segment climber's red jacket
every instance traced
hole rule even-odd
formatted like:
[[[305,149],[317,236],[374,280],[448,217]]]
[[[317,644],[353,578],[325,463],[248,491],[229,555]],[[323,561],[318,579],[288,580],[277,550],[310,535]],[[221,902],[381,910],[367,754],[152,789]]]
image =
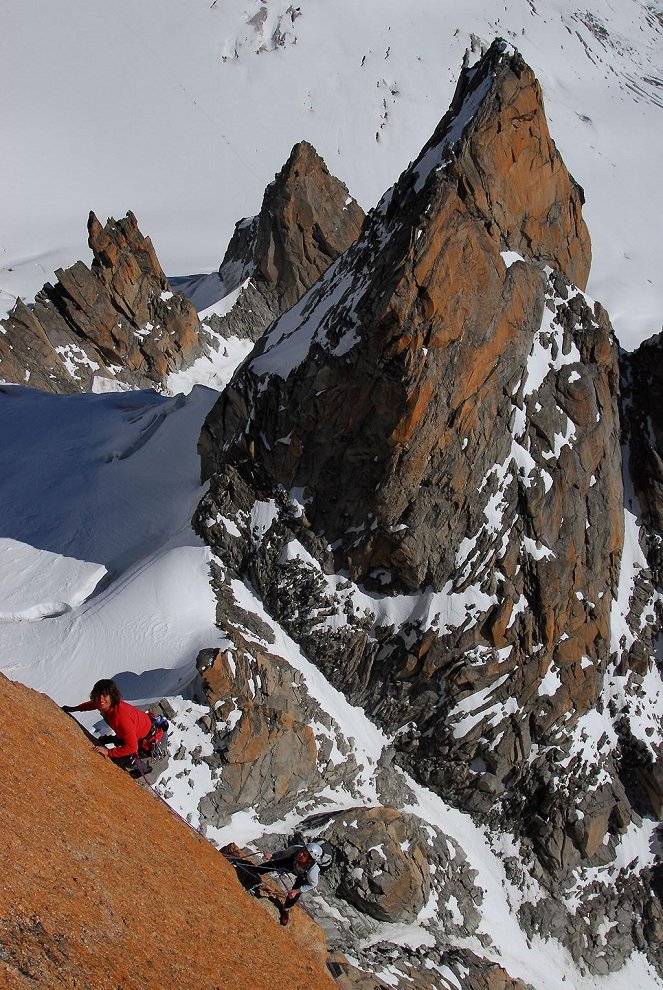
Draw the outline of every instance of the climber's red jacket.
[[[108,725],[123,742],[115,747],[110,752],[112,759],[138,753],[138,740],[147,736],[153,726],[148,714],[121,700],[118,705],[101,714]],[[77,706],[79,711],[99,710],[93,701],[89,701]]]

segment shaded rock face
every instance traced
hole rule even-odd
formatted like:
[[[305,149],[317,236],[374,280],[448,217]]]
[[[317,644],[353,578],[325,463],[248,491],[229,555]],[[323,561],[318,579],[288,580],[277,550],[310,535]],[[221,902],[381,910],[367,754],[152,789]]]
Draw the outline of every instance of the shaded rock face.
[[[548,134],[539,86],[523,60],[498,41],[476,67],[463,72],[452,107],[423,151],[367,219],[362,234],[310,292],[269,330],[209,415],[199,445],[210,489],[198,512],[198,529],[238,573],[249,577],[268,605],[332,681],[390,730],[398,732],[399,757],[425,782],[477,813],[516,816],[548,868],[563,872],[582,859],[603,856],[605,836],[619,836],[629,819],[629,804],[611,759],[611,741],[589,757],[578,747],[570,760],[572,734],[586,732],[582,719],[598,703],[610,654],[610,606],[617,590],[623,530],[617,348],[606,313],[580,292],[589,271],[589,238],[581,217],[582,191],[568,174]],[[590,795],[580,802],[586,776]]]
[[[365,215],[342,182],[330,174],[324,162],[309,143],[301,142],[294,146],[288,160],[267,189],[258,216],[238,222],[219,272],[227,292],[234,290],[248,280],[231,312],[226,317],[212,317],[209,321],[211,328],[225,336],[239,336],[257,340],[271,322],[296,303],[327,269],[358,237]]]
[[[632,624],[643,629],[630,649],[623,667],[642,677],[647,675],[648,656],[655,652],[655,639],[663,626],[663,609],[661,596],[663,586],[663,336],[659,334],[642,343],[635,352],[620,354],[622,378],[622,417],[632,491],[628,493],[627,506],[642,522],[641,540],[649,568],[640,574],[637,588],[632,600]],[[663,816],[663,742],[659,739],[646,746],[632,734],[628,713],[624,713],[619,726],[623,746],[625,771],[635,800],[642,814],[651,814],[659,820]],[[649,626],[644,620],[650,607],[655,614],[655,622]]]
[[[623,403],[625,427],[629,443],[630,465],[630,474],[645,524],[652,530],[663,531],[663,336],[659,334],[642,343],[634,353],[622,353],[621,358],[624,387]],[[657,571],[655,577],[657,585],[661,587],[662,579],[661,572]]]
[[[3,324],[0,339],[0,377],[9,382],[26,383],[47,391],[70,392],[91,390],[94,377],[114,379],[130,387],[164,387],[168,373],[190,365],[202,352],[197,315],[190,301],[172,293],[149,238],[143,237],[132,212],[119,221],[109,220],[104,228],[92,212],[88,221],[89,244],[95,256],[90,269],[82,261],[57,273],[57,285],[46,284],[37,297],[32,311],[20,304]]]

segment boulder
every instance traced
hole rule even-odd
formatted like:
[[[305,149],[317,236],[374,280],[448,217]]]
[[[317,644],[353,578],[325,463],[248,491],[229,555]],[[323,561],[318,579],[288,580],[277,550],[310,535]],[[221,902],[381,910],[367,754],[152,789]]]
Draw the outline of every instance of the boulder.
[[[340,875],[338,894],[367,914],[380,921],[401,922],[414,920],[426,903],[430,894],[431,880],[426,857],[426,841],[421,827],[415,818],[391,808],[354,809],[340,816],[324,834],[337,850],[338,862],[334,865],[335,873]]]
[[[204,819],[215,824],[239,809],[259,807],[262,815],[276,815],[295,802],[303,789],[319,787],[318,749],[313,731],[306,721],[306,693],[299,674],[285,661],[247,644],[236,631],[237,649],[221,651],[203,651],[197,660],[204,692],[210,707],[210,730],[222,770],[219,783],[201,802],[200,811]]]
[[[282,803],[287,796],[294,800],[302,791],[319,782],[316,741],[311,727],[295,720],[292,716],[257,705],[250,705],[245,708],[237,725],[227,738],[225,745],[223,774],[217,795],[227,813],[245,808],[260,807],[263,812],[266,807]]]

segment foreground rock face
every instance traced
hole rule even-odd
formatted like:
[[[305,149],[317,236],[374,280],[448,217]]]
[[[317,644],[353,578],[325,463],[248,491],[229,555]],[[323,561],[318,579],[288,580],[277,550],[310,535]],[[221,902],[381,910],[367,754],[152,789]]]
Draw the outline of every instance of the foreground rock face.
[[[288,160],[267,189],[258,216],[238,222],[219,272],[227,294],[242,286],[237,302],[227,316],[209,318],[211,328],[226,337],[237,336],[257,340],[269,324],[297,302],[328,268],[356,239],[360,232],[365,215],[342,182],[330,174],[324,162],[309,143],[301,142],[294,146]]]
[[[598,703],[609,658],[611,601],[616,597],[623,532],[617,349],[606,313],[582,295],[590,260],[589,238],[581,216],[582,192],[567,172],[548,134],[539,85],[519,55],[497,42],[478,65],[463,72],[452,107],[422,152],[368,218],[360,238],[303,299],[271,328],[209,415],[200,442],[204,476],[212,481],[199,515],[200,530],[260,591],[265,601],[332,680],[391,730],[399,730],[401,757],[426,782],[473,811],[488,814],[497,804],[514,814],[550,869],[563,872],[581,859],[603,856],[604,838],[621,834],[629,822],[628,801],[613,765],[580,807],[558,775],[597,774],[594,756],[559,766],[560,747],[570,746],[575,724]],[[256,529],[257,505],[269,506],[268,519]]]
[[[0,750],[0,820],[5,838],[0,853],[3,882],[0,892],[0,984],[9,987],[85,986],[97,990],[120,986],[128,990],[137,990],[147,985],[212,988],[218,986],[329,988],[331,982],[309,932],[308,944],[295,942],[296,933],[283,932],[273,918],[247,897],[221,855],[126,775],[95,755],[81,732],[51,701],[0,676],[3,745]],[[48,815],[47,843],[43,816]]]
[[[190,301],[172,293],[149,238],[142,236],[133,213],[117,222],[110,218],[104,228],[92,212],[88,221],[89,244],[95,258],[90,269],[82,261],[57,273],[57,285],[46,284],[38,295],[31,311],[20,302],[3,325],[0,337],[0,379],[29,385],[45,390],[65,393],[91,390],[94,378],[111,379],[132,387],[164,387],[168,374],[190,364],[202,353],[197,315]]]

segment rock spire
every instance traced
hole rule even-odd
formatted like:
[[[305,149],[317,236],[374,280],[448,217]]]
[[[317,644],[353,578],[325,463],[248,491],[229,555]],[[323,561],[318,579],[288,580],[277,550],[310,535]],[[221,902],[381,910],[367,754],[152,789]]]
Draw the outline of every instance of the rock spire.
[[[294,146],[288,160],[266,190],[259,215],[238,222],[219,271],[226,293],[243,286],[236,304],[226,317],[212,318],[210,325],[225,336],[245,336],[256,341],[267,327],[300,299],[328,268],[358,237],[365,214],[340,180],[331,175],[325,163],[309,143],[302,141]]]
[[[606,313],[581,293],[589,272],[591,244],[581,215],[583,192],[567,171],[548,132],[539,84],[518,53],[498,40],[475,66],[464,69],[451,107],[422,152],[367,218],[361,235],[307,294],[266,333],[209,415],[200,440],[204,476],[212,482],[200,512],[201,530],[259,589],[268,605],[336,683],[398,736],[401,756],[428,783],[476,812],[486,813],[516,795],[522,827],[550,868],[564,871],[577,860],[599,855],[607,834],[617,837],[629,822],[629,804],[614,765],[580,808],[558,797],[550,755],[556,745],[570,746],[574,728],[600,701],[611,645],[611,602],[616,598],[623,533],[617,349]],[[272,523],[258,533],[250,527],[252,503],[272,504]],[[540,818],[541,790],[549,790],[550,810]],[[239,537],[212,520],[233,519]]]
[[[46,391],[71,392],[91,390],[94,378],[113,379],[132,387],[164,387],[168,373],[190,364],[202,351],[197,314],[189,300],[173,293],[162,270],[150,239],[142,235],[132,212],[118,222],[111,218],[104,227],[92,212],[88,220],[89,245],[94,255],[91,268],[79,261],[70,268],[56,271],[57,284],[46,284],[38,294],[32,310],[20,302],[1,328],[0,345],[0,378],[8,382],[24,383]]]

